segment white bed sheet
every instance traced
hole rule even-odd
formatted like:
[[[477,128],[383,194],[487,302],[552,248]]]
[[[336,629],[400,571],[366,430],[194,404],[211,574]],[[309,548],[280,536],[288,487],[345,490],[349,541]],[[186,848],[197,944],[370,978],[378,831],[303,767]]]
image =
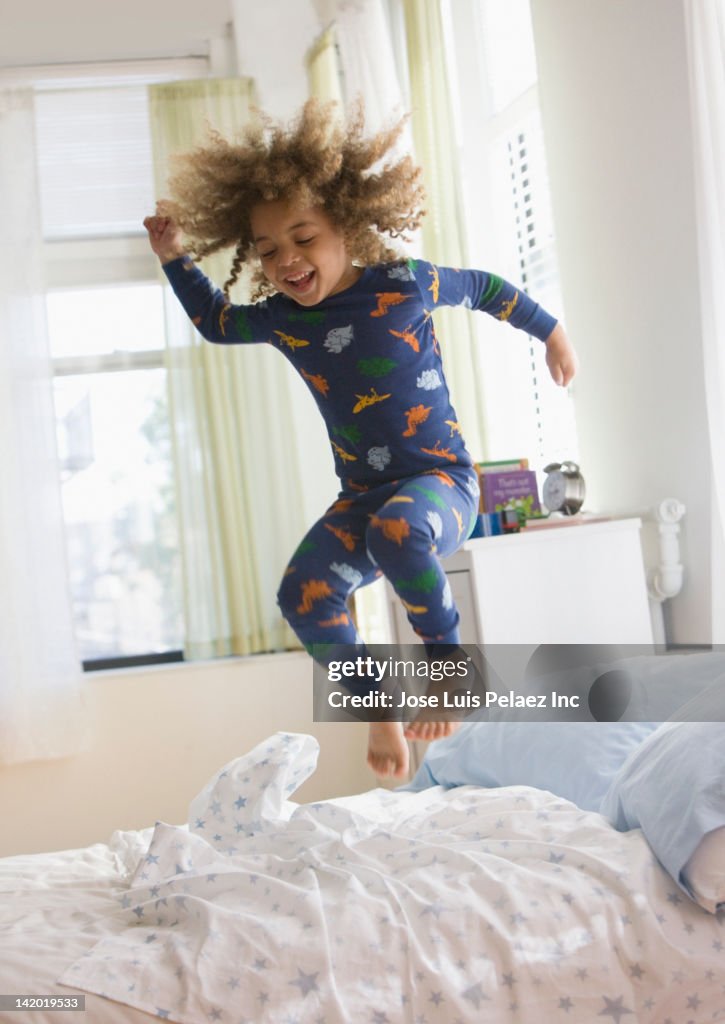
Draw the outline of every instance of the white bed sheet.
[[[82,849],[0,859],[0,993],[7,995],[31,994],[60,996],[85,995],[86,1012],[41,1010],[25,1011],[0,1011],[0,1021],[9,1024],[149,1024],[154,1018],[138,1009],[60,984],[57,980],[70,964],[92,948],[101,937],[119,933],[125,923],[119,911],[119,901],[126,890],[131,872],[148,847],[152,829],[139,832],[116,832],[107,844],[98,844]]]
[[[0,884],[14,893],[3,912],[10,956],[0,965],[0,991],[88,992],[89,1024],[137,1023],[149,1014],[186,1024],[262,1024],[346,1024],[350,1022],[456,1024],[482,1019],[504,1024],[572,1024],[696,1024],[725,1020],[725,914],[711,915],[684,897],[656,861],[640,832],[618,834],[604,819],[545,792],[528,787],[433,789],[416,794],[379,790],[346,799],[298,807],[287,799],[314,768],[317,750],[312,738],[280,734],[220,771],[192,804],[188,829],[158,824],[152,833],[118,833],[108,848],[0,861]],[[31,1020],[67,1024],[74,1016],[50,1011]]]

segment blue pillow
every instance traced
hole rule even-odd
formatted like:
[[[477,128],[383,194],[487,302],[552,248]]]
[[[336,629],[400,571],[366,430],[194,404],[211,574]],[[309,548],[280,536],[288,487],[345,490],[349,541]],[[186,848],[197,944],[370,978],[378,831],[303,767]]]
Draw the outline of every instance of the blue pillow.
[[[725,825],[725,721],[690,721],[665,723],[630,756],[614,779],[601,804],[601,811],[620,831],[640,827],[659,861],[682,889],[694,898],[683,871],[704,838],[713,831]]]
[[[544,719],[588,722],[599,721],[623,721],[661,722],[680,717],[679,711],[685,704],[702,696],[725,672],[725,655],[717,652],[700,652],[696,654],[636,654],[637,649],[630,645],[628,657],[609,657],[623,648],[590,645],[543,645],[534,652],[527,667],[524,683],[526,693],[548,694],[552,689],[563,695],[579,695],[581,704],[577,712],[543,712],[536,708],[521,712],[492,709],[487,720],[535,721]]]
[[[512,785],[526,785],[549,791],[574,803],[586,810],[597,810],[615,775],[627,758],[657,727],[657,723],[637,722],[612,723],[584,722],[549,722],[543,723],[498,721],[466,723],[452,736],[431,744],[416,775],[404,789],[416,791],[436,785],[451,787],[470,784],[491,788]]]

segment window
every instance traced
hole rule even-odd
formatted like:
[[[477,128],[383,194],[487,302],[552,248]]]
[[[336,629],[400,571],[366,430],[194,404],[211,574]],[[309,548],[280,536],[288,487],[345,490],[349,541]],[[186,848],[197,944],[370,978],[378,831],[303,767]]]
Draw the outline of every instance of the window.
[[[171,450],[163,359],[163,314],[161,286],[145,283],[102,288],[68,289],[48,294],[48,322],[55,367],[55,399],[70,577],[77,640],[83,661],[109,660],[175,650],[182,646],[181,588]]]
[[[55,375],[54,390],[69,573],[78,649],[86,669],[178,659],[183,646],[182,587],[164,359],[164,312],[156,262],[146,243],[142,217],[153,208],[154,190],[147,94],[148,82],[206,73],[205,59],[120,68],[65,69],[62,78],[41,77],[36,82],[36,125],[41,207],[48,279],[47,320]]]
[[[555,316],[565,318],[558,277],[555,240],[543,136],[536,85],[537,73],[529,0],[448,0],[448,45],[451,79],[461,113],[458,143],[469,223],[477,225],[468,242],[475,265],[498,271],[520,285]],[[578,458],[573,402],[569,393],[550,382],[543,345],[532,338],[524,352],[519,345],[491,347],[485,366],[490,381],[486,391],[489,458],[504,458],[526,455],[539,471],[550,461]],[[476,329],[483,337],[487,328],[476,318]]]

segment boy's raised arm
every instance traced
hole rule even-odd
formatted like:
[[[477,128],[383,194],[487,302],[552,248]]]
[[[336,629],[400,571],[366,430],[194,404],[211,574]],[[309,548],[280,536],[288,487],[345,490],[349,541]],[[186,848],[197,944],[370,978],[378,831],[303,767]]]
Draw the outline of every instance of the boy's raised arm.
[[[166,263],[185,255],[186,251],[183,242],[183,236],[181,230],[172,218],[163,214],[161,206],[154,215],[145,217],[143,223],[148,233],[150,245],[162,264]]]

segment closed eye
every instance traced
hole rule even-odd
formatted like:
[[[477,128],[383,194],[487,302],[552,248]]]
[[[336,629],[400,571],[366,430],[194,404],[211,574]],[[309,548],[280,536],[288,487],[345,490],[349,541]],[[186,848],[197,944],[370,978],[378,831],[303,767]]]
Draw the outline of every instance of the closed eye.
[[[264,260],[270,258],[276,254],[276,250],[270,250],[265,252],[258,251],[259,257]]]

